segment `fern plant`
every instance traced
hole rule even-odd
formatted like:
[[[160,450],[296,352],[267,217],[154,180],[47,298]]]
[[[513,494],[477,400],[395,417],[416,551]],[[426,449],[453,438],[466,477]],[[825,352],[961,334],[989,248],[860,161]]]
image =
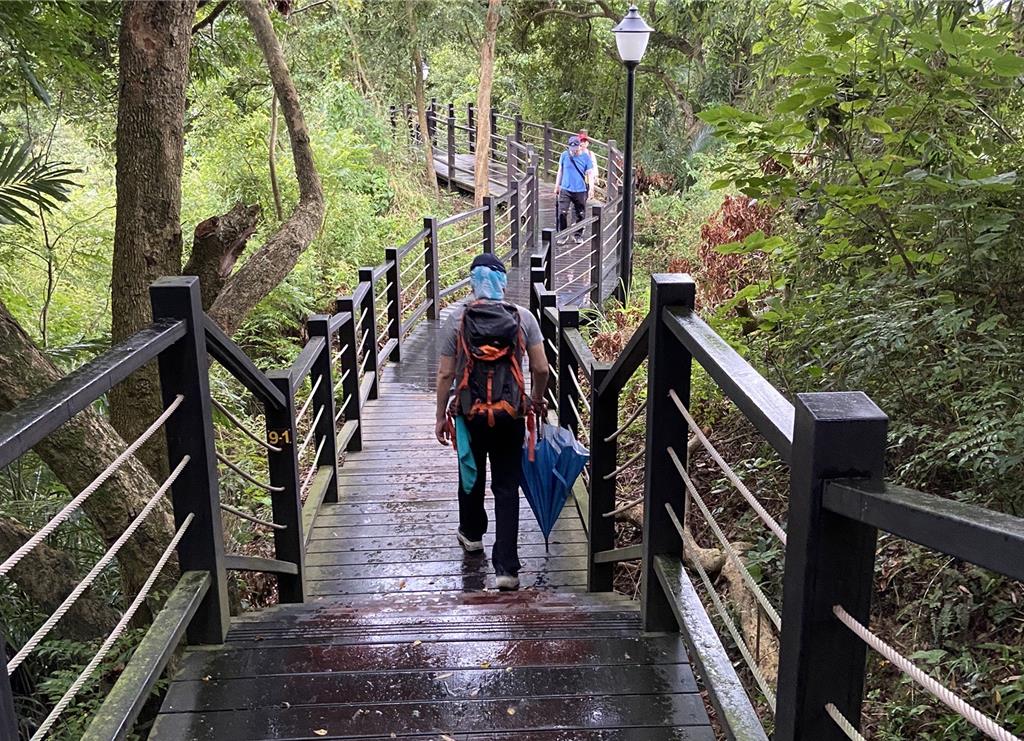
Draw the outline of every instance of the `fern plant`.
[[[42,157],[32,155],[31,143],[20,144],[12,142],[0,144],[0,224],[30,226],[30,218],[35,216],[37,208],[49,212],[60,202],[67,202],[70,188],[76,184],[69,178],[79,170],[69,168],[63,163],[52,163],[44,161]]]

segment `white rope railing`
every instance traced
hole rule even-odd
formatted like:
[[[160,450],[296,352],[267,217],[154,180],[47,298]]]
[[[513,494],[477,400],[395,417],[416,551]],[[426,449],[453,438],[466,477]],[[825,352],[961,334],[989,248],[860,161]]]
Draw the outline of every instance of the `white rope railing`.
[[[288,529],[286,525],[275,523],[271,521],[261,519],[229,504],[223,503],[219,503],[220,509],[255,524],[275,530],[283,530]]]
[[[647,401],[645,400],[629,417],[621,426],[610,435],[604,439],[604,442],[611,442],[621,436],[624,432],[647,408]]]
[[[282,448],[272,445],[249,429],[247,425],[234,416],[224,405],[211,396],[211,401],[214,407],[227,417],[230,421],[248,437],[270,451],[276,453],[281,452]]]
[[[409,262],[405,268],[400,270],[400,277],[404,278],[408,271],[418,266],[421,268],[420,272],[425,272],[426,268],[426,264],[418,262],[414,260]]]
[[[406,303],[404,309],[414,307],[418,305],[421,301],[421,297],[425,297],[427,286],[425,283],[417,292],[414,296],[410,301]]]
[[[250,483],[269,492],[277,492],[284,491],[284,487],[276,487],[260,481],[247,472],[218,451],[215,455],[218,461],[222,463],[241,477]]]
[[[667,450],[688,491],[700,508],[708,524],[725,551],[727,556],[733,563],[745,583],[762,607],[777,630],[781,630],[781,618],[775,608],[750,574],[742,559],[724,534],[710,510],[700,495],[679,459],[673,448],[669,446]]]
[[[94,479],[44,526],[6,559],[0,566],[0,576],[7,574],[29,553],[41,543],[55,530],[80,508],[82,504],[110,478],[142,445],[146,443],[184,401],[184,395],[178,395],[144,432],[120,454]]]
[[[727,629],[773,713],[776,713],[776,696],[757,664],[733,619],[728,610],[721,600],[700,560],[695,558],[691,562],[699,575],[707,593],[711,600],[720,619]],[[666,502],[665,507],[671,520],[683,539],[684,529],[671,504]]]
[[[321,405],[312,423],[311,423],[309,431],[305,439],[301,445],[296,455],[296,459],[300,459],[316,433],[316,427],[320,420],[325,409],[325,405]]]
[[[998,741],[1022,741],[1019,737],[1011,733],[999,725],[991,718],[960,697],[919,668],[912,662],[854,618],[841,605],[834,605],[832,609],[837,618],[866,644],[907,675],[934,697],[962,717],[987,736]]]
[[[304,478],[299,490],[301,492],[305,491],[316,472],[319,468],[317,461],[318,461],[327,438],[325,437],[321,439],[313,457],[313,462]]]
[[[783,545],[787,544],[786,533],[778,523],[767,511],[728,465],[709,441],[688,411],[673,389],[668,394],[684,418],[693,433],[729,480],[733,484],[763,522],[780,541]]]
[[[611,518],[641,504],[644,500],[644,496],[641,496],[605,513],[602,513],[602,517],[607,518]]]
[[[302,419],[308,410],[314,399],[315,393],[321,384],[324,376],[322,374],[318,376],[316,381],[310,391],[306,400],[296,415],[296,420]]]
[[[591,411],[591,406],[587,396],[584,392],[581,385],[575,375],[575,373],[570,373],[570,377],[577,392],[580,401],[589,414]]]
[[[610,480],[627,469],[645,454],[645,448],[641,448],[637,453],[632,456],[620,466],[608,474],[603,476],[603,480]]]
[[[70,594],[8,663],[7,670],[10,675],[23,662],[91,585],[141,525],[161,500],[163,496],[178,477],[190,460],[186,454],[136,517]]]
[[[162,554],[137,595],[109,635],[104,641],[97,652],[44,720],[31,738],[31,741],[44,739],[61,715],[89,679],[118,640],[129,626],[135,614],[148,595],[167,562],[190,525],[194,517],[194,513],[189,513]]]
[[[335,424],[337,424],[338,420],[343,416],[353,397],[349,396],[335,415],[334,420]]]
[[[553,277],[559,277],[585,261],[591,260],[595,251],[591,251],[583,257],[555,272]]]
[[[868,741],[838,709],[833,703],[827,703],[825,706],[826,713],[830,716],[839,728],[851,741]]]

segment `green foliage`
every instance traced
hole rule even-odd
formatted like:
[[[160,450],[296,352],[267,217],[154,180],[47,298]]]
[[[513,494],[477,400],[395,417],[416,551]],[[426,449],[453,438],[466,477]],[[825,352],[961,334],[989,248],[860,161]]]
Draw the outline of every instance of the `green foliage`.
[[[959,3],[941,4],[930,13],[913,4],[882,10],[850,3],[839,9],[820,9],[813,16],[813,30],[793,38],[793,47],[764,51],[780,58],[778,90],[760,101],[763,113],[719,105],[700,114],[731,147],[721,172],[744,193],[764,199],[793,218],[793,231],[774,245],[749,239],[740,249],[771,252],[777,270],[786,276],[781,292],[762,291],[765,336],[791,387],[862,388],[894,419],[896,472],[903,481],[962,498],[977,499],[1019,512],[1024,503],[1012,482],[1024,469],[1024,407],[1011,387],[1024,369],[1018,326],[1007,317],[1019,316],[1024,265],[1020,250],[1024,232],[1010,215],[1024,193],[1014,171],[1020,156],[1020,91],[1013,74],[1023,63],[1013,25],[1004,13],[967,13]]]
[[[41,156],[33,156],[31,143],[23,144],[9,143],[0,145],[0,225],[17,224],[28,227],[40,211],[51,212],[58,203],[68,201],[68,193],[74,184],[70,178],[77,170],[66,167],[63,163],[48,162]]]

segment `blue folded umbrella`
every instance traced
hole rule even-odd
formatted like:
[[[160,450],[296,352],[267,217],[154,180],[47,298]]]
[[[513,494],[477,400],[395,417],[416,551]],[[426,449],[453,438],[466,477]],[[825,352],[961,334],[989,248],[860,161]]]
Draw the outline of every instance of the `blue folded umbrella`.
[[[528,446],[524,446],[522,488],[545,538],[546,551],[549,544],[549,535],[562,510],[573,483],[579,475],[589,456],[589,452],[576,440],[568,429],[542,424],[535,447],[534,460],[529,460]]]
[[[475,484],[478,473],[475,458],[472,452],[470,442],[471,438],[468,426],[465,420],[461,415],[457,415],[454,422],[456,447],[459,463],[460,480],[464,491],[468,493]]]

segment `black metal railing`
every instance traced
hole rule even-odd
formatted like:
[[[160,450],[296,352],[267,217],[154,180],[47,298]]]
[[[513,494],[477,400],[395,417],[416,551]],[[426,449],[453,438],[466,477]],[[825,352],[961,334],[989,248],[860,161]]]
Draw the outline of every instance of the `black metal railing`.
[[[362,449],[360,424],[363,407],[377,396],[383,366],[400,360],[402,342],[424,317],[436,318],[444,287],[438,259],[448,225],[427,218],[424,228],[403,246],[387,249],[383,264],[361,269],[353,294],[337,299],[334,314],[313,315],[307,321],[308,340],[289,367],[264,373],[202,310],[197,277],[163,278],[151,287],[154,323],[0,418],[0,468],[10,464],[133,372],[156,359],[165,409],[152,426],[38,533],[0,567],[1,577],[72,515],[151,435],[164,428],[171,474],[125,532],[62,605],[19,650],[0,678],[0,737],[17,738],[10,677],[141,526],[169,497],[177,529],[153,574],[93,660],[36,733],[41,738],[90,679],[97,666],[124,631],[169,557],[176,553],[182,575],[89,727],[86,739],[126,738],[178,644],[220,644],[228,627],[227,571],[254,571],[275,575],[280,602],[302,602],[306,598],[304,557],[313,522],[323,502],[337,502],[339,453]],[[266,430],[254,431],[210,391],[210,376],[213,362],[245,389],[264,414]],[[227,553],[222,515],[241,518],[271,533],[274,558]],[[214,410],[231,426],[259,445],[265,455],[266,471],[258,474],[216,446]],[[226,500],[221,475],[235,477],[269,495],[271,516],[262,516]],[[522,232],[504,222],[492,228],[491,239]]]
[[[531,308],[540,322],[552,375],[546,397],[560,424],[570,428],[591,447],[591,464],[573,488],[573,498],[588,538],[588,590],[612,590],[614,564],[632,561],[640,565],[639,591],[643,626],[650,631],[679,631],[728,738],[768,739],[765,726],[774,727],[773,739],[858,739],[868,647],[877,651],[936,698],[992,739],[1018,738],[925,673],[869,629],[877,531],[883,531],[1018,580],[1024,580],[1024,519],[884,483],[887,416],[859,391],[798,394],[792,404],[703,321],[694,309],[695,283],[686,275],[652,275],[650,311],[612,364],[596,361],[579,329],[579,311],[556,307],[550,231],[541,253],[531,256]],[[690,383],[698,365],[790,469],[789,507],[781,525],[733,471],[690,414]],[[775,606],[730,543],[688,472],[688,451],[703,448],[785,553],[781,607]],[[767,627],[776,631],[780,647],[778,677],[765,675],[697,557],[688,559],[703,586],[704,600],[684,565],[685,525],[691,510],[718,540],[752,595]],[[638,504],[643,506],[642,543],[617,545],[613,516]],[[621,409],[621,393],[645,360],[647,364],[646,401]],[[619,478],[643,469],[643,496],[620,504]],[[643,451],[621,451],[617,444],[627,430],[644,432]],[[771,722],[762,722],[757,706],[772,714]]]
[[[521,117],[492,110],[490,161],[502,165],[491,174],[505,185],[503,195],[485,197],[483,208],[465,211],[438,222],[438,229],[448,229],[448,233],[435,232],[440,241],[441,278],[447,292],[440,300],[459,292],[468,286],[456,241],[467,255],[473,246],[494,253],[516,266],[521,254],[532,254],[542,247],[542,234],[557,224],[543,224],[541,200],[542,177],[552,178],[557,170],[557,157],[571,131],[525,121]],[[555,248],[544,252],[557,256],[551,262],[547,285],[573,304],[599,307],[612,296],[621,300],[625,293],[620,274],[623,158],[614,141],[591,140],[591,150],[598,167],[597,197],[605,202],[593,205],[587,217],[550,236]],[[464,155],[473,155],[477,149],[476,112],[470,103],[460,124],[454,104],[439,107],[434,98],[425,112],[437,159],[446,163],[442,176],[452,189],[460,187],[460,175],[464,183],[473,183],[472,160]],[[415,112],[410,105],[391,107],[391,120],[394,136],[414,148],[422,145]],[[482,240],[474,240],[457,224],[479,212],[484,223]],[[450,279],[457,273],[463,283]],[[438,131],[445,126],[447,135]]]

